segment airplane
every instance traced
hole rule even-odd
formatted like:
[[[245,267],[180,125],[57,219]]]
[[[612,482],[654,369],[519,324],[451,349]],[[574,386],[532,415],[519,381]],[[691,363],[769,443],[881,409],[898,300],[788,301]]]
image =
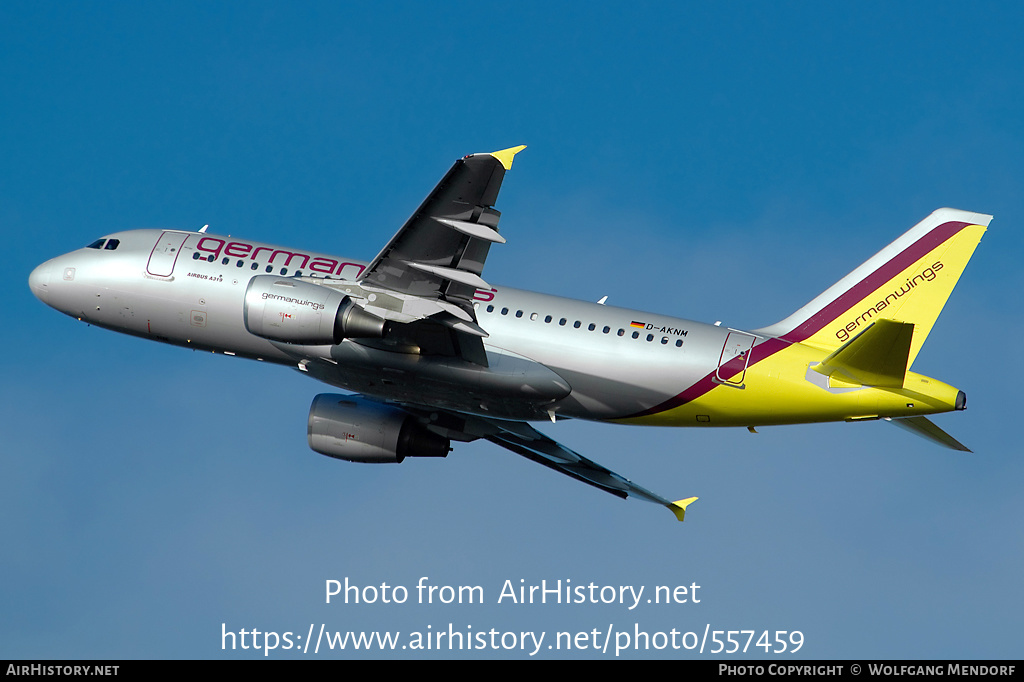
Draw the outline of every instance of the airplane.
[[[399,463],[408,457],[445,457],[456,443],[483,439],[620,498],[631,496],[665,506],[681,521],[695,497],[669,501],[540,433],[531,423],[575,419],[627,424],[703,427],[746,427],[836,421],[886,420],[951,449],[968,450],[925,416],[966,408],[965,392],[909,369],[993,216],[946,208],[937,210],[800,309],[775,324],[755,330],[735,329],[652,313],[491,285],[481,277],[490,247],[504,243],[495,204],[506,172],[522,146],[460,158],[383,249],[369,263],[197,230],[146,229],[117,232],[37,266],[28,279],[33,294],[49,306],[88,324],[169,344],[289,366],[349,393],[316,395],[306,425],[309,446],[318,453],[350,462]]]

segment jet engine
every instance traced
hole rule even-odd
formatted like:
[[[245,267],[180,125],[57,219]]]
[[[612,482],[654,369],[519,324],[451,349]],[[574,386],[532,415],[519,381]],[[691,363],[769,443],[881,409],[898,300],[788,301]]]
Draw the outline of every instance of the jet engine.
[[[384,334],[386,321],[365,311],[344,294],[333,289],[292,278],[277,277],[272,275],[261,275],[251,278],[245,294],[243,313],[244,324],[249,332],[258,336],[280,342],[308,345],[338,344],[345,338],[381,338]]]
[[[316,452],[335,458],[354,462],[375,463],[400,463],[407,457],[445,457],[451,449],[450,440],[428,430],[411,415],[403,410],[354,396],[331,394],[320,394],[314,399],[309,412],[308,429],[308,445]]]

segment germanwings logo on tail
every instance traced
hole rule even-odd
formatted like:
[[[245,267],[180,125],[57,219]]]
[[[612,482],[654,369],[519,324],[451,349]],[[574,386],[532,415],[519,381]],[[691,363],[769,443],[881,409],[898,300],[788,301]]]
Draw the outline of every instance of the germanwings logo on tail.
[[[843,342],[850,340],[850,336],[861,324],[870,320],[874,315],[878,314],[891,305],[896,303],[900,298],[909,293],[916,286],[923,283],[933,281],[936,277],[936,272],[942,269],[943,265],[941,261],[936,262],[911,278],[907,278],[906,282],[873,306],[868,307],[850,322],[836,331],[836,337]]]
[[[782,321],[756,331],[792,343],[800,343],[831,352],[850,339],[860,329],[874,319],[888,319],[915,324],[915,332],[911,352],[911,362],[916,356],[985,231],[991,216],[950,209],[939,209],[810,302]]]

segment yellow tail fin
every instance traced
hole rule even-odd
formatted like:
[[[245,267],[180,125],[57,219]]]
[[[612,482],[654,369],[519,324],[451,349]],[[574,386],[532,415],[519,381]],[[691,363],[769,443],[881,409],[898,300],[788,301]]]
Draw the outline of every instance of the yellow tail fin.
[[[907,358],[907,367],[912,364],[993,216],[945,208],[934,212],[895,241],[788,318],[758,331],[793,342],[803,343],[830,352],[835,351],[879,320],[913,324],[913,334]]]

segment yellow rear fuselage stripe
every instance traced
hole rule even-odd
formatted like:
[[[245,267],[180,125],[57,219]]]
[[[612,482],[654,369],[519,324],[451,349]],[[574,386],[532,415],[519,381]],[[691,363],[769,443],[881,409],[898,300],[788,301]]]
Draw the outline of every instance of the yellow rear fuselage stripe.
[[[780,338],[770,338],[754,346],[744,375],[741,366],[718,368],[716,373],[726,378],[725,369],[733,370],[728,384],[717,380],[713,371],[673,398],[642,413],[613,421],[632,424],[667,425],[749,426],[934,414],[955,409],[958,390],[948,384],[908,371],[903,387],[877,387],[846,384],[808,370],[880,319],[914,325],[907,367],[912,363],[986,229],[980,225],[951,221],[939,225],[868,273]]]
[[[670,426],[750,426],[803,423],[931,414],[955,409],[957,389],[944,383],[909,371],[903,388],[878,388],[843,384],[817,373],[809,380],[809,367],[823,360],[825,353],[801,344],[792,344],[747,368],[742,387],[720,383],[698,397],[678,406],[658,413],[614,421],[619,423]]]

